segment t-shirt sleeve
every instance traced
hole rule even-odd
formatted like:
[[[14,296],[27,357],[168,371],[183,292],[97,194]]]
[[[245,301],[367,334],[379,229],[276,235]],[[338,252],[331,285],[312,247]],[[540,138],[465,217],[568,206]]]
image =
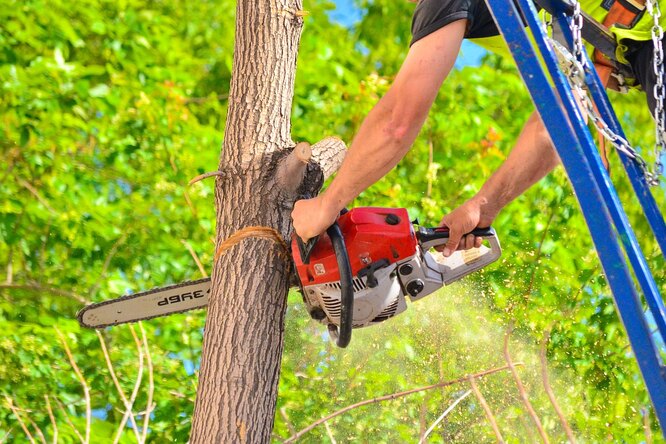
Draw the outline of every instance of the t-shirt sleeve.
[[[410,46],[419,40],[449,24],[455,21],[463,19],[471,19],[471,0],[421,0],[418,4],[415,10],[412,21],[412,39]]]

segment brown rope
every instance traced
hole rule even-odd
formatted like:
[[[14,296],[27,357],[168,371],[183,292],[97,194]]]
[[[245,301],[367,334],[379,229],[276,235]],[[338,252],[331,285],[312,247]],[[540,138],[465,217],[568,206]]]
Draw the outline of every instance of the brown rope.
[[[280,249],[279,256],[291,263],[291,254],[288,246],[278,231],[273,228],[264,226],[248,226],[237,231],[221,243],[217,249],[215,255],[215,262],[232,247],[246,239],[251,238],[258,238],[270,240],[279,245]]]

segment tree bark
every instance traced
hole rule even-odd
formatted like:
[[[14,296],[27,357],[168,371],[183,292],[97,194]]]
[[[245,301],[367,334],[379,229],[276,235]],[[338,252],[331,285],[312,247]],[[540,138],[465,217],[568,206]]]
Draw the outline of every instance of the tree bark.
[[[310,147],[301,146],[291,154],[295,144],[290,137],[290,120],[297,53],[302,25],[301,0],[238,0],[235,53],[224,142],[219,169],[224,173],[216,178],[217,246],[240,228],[251,226],[266,226],[274,228],[288,241],[291,231],[290,211],[298,196],[318,193],[325,177],[335,169],[344,151],[344,143],[332,137]],[[191,434],[191,443],[220,443],[269,442],[274,420],[283,342],[284,318],[292,264],[278,243],[250,237],[234,246],[213,265],[212,290],[204,336],[200,373]],[[309,154],[313,159],[306,164]]]

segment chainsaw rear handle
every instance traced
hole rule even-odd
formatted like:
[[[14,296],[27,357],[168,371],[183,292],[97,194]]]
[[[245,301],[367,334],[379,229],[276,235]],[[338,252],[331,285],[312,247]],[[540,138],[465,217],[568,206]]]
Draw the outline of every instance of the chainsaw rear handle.
[[[336,258],[340,276],[341,290],[341,305],[340,320],[336,343],[338,347],[345,348],[351,341],[353,318],[354,292],[353,285],[353,276],[350,262],[343,235],[337,221],[327,229],[327,233],[332,243]]]

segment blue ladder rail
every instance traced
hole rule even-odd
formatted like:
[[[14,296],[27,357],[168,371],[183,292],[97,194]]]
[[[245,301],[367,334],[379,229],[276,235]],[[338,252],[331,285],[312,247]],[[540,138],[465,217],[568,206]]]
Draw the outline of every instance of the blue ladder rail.
[[[662,344],[666,342],[666,310],[656,283],[608,174],[602,163],[593,138],[577,106],[569,83],[562,72],[548,42],[532,0],[486,0],[501,33],[506,41],[534,103],[550,134],[574,190],[590,232],[614,298],[615,305],[625,329],[664,435],[666,438],[666,369],[650,329],[648,319],[641,302],[641,296],[632,277],[633,271],[654,321]],[[620,158],[663,255],[666,251],[666,224],[641,171],[632,159],[621,153]],[[588,68],[585,77],[593,99],[601,115],[613,131],[624,137],[624,133],[595,71]],[[569,6],[564,0],[544,0],[549,2],[549,10],[555,11],[552,18],[559,23],[569,47],[573,47],[568,17],[565,12]],[[525,18],[528,28],[524,27],[521,16]]]

